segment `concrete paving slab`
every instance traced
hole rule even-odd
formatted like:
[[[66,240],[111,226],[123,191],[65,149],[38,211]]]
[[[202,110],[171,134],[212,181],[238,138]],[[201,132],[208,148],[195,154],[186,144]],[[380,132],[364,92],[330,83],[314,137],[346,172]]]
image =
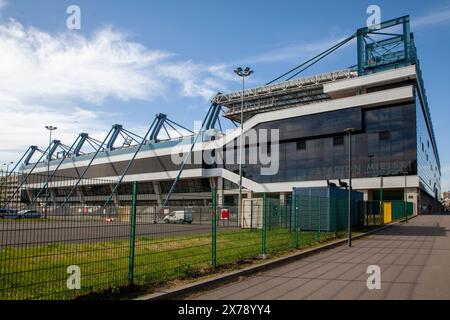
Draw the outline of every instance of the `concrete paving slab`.
[[[343,246],[333,248],[260,274],[256,276],[199,294],[196,299],[356,299],[450,299],[450,237],[448,232],[450,228],[450,215],[438,215],[436,216],[421,216],[402,224],[393,226],[378,233],[354,242],[354,246],[350,248]],[[366,283],[368,278],[367,269],[368,265],[378,265],[381,270],[381,290],[369,290]]]

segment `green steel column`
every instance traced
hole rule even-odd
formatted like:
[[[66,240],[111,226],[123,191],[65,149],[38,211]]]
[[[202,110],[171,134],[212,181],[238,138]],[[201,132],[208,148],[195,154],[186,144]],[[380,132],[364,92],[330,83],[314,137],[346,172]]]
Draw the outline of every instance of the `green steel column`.
[[[129,267],[128,280],[129,286],[133,285],[134,278],[134,274],[135,246],[135,236],[136,218],[137,186],[137,182],[135,181],[133,182],[132,191],[132,205],[130,215],[130,246],[129,263]]]
[[[365,61],[365,46],[364,35],[364,31],[360,29],[360,30],[357,31],[357,41],[358,69],[358,75],[361,76],[364,74],[364,70],[366,62]]]
[[[405,55],[405,61],[409,63],[411,59],[411,38],[410,25],[410,21],[409,16],[407,17],[405,17],[403,24],[404,47]]]
[[[212,255],[211,264],[214,269],[217,267],[217,258],[216,245],[217,235],[216,214],[216,190],[214,187],[212,190],[212,242]]]
[[[267,198],[266,193],[263,193],[263,210],[262,215],[263,213],[262,222],[262,256],[264,260],[266,257],[266,204]]]

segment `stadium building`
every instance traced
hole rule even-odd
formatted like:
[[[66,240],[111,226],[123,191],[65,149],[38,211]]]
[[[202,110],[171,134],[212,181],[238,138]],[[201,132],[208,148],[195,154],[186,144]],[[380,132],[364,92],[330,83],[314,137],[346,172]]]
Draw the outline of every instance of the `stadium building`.
[[[224,117],[240,124],[241,102],[244,97],[244,132],[279,129],[277,174],[261,174],[261,164],[243,163],[243,178],[244,198],[259,199],[264,191],[272,198],[288,199],[296,187],[328,186],[348,181],[348,143],[352,141],[352,184],[354,189],[364,193],[364,200],[402,200],[406,197],[408,201],[414,203],[416,212],[439,204],[441,173],[438,151],[413,35],[409,28],[409,16],[382,23],[377,29],[362,28],[349,38],[318,56],[317,61],[356,37],[358,57],[357,65],[347,69],[301,78],[294,75],[287,80],[279,80],[263,86],[239,92],[225,94],[219,93],[214,99],[199,134],[182,135],[175,139],[159,139],[159,132],[168,125],[175,130],[178,125],[162,114],[158,114],[146,137],[138,137],[116,124],[103,142],[93,139],[82,133],[70,148],[55,140],[36,162],[31,161],[38,148],[32,146],[22,159],[21,175],[35,174],[50,175],[49,189],[52,202],[76,202],[100,204],[109,199],[121,205],[130,201],[131,181],[138,181],[138,201],[151,206],[162,206],[176,178],[180,178],[170,198],[170,205],[207,205],[210,201],[212,188],[218,189],[218,205],[237,204],[239,177],[239,167],[236,161],[210,164],[204,162],[176,163],[172,160],[180,154],[187,155],[192,150],[193,157],[212,150],[224,150],[240,141],[240,126],[225,134],[216,128],[222,111]],[[30,199],[42,199],[45,183],[23,179],[20,187]],[[95,152],[81,152],[88,142],[94,147]],[[246,145],[246,160],[251,156],[251,145]],[[123,136],[123,143],[117,148],[117,138]],[[85,178],[98,179],[90,185]],[[349,127],[354,129],[350,136],[346,131]],[[63,187],[60,178],[65,177]],[[122,183],[116,189],[117,180]]]

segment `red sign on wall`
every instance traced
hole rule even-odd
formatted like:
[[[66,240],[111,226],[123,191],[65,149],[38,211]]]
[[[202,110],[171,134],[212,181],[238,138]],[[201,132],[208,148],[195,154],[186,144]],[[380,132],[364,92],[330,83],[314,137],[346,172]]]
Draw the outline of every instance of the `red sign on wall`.
[[[229,219],[230,213],[228,209],[222,209],[221,212],[221,220],[227,220]]]

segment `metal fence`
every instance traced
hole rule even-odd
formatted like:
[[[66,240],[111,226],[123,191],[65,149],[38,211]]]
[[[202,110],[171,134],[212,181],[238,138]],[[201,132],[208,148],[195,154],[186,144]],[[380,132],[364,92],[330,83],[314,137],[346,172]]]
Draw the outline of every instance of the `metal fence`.
[[[417,209],[414,203],[406,202],[396,200],[398,201],[364,201],[364,209],[365,215],[364,222],[365,226],[378,226],[389,223],[404,220],[406,220],[414,215]]]
[[[343,200],[317,197],[296,197],[285,201],[269,198],[264,193],[260,198],[244,199],[240,215],[236,206],[218,206],[214,189],[207,205],[159,207],[153,197],[146,195],[145,185],[137,183],[123,183],[109,204],[104,203],[115,182],[85,178],[66,202],[68,191],[73,185],[74,178],[58,177],[48,189],[38,195],[47,176],[33,175],[14,195],[14,187],[21,183],[23,177],[16,176],[0,179],[0,300],[35,299],[70,299],[97,294],[121,294],[131,288],[154,286],[176,279],[194,278],[214,272],[219,268],[234,268],[257,259],[315,245],[321,242],[346,236],[348,202]],[[384,210],[369,202],[353,202],[353,223],[356,233],[363,227],[373,227],[384,223]],[[400,219],[398,204],[390,204],[392,220]]]

